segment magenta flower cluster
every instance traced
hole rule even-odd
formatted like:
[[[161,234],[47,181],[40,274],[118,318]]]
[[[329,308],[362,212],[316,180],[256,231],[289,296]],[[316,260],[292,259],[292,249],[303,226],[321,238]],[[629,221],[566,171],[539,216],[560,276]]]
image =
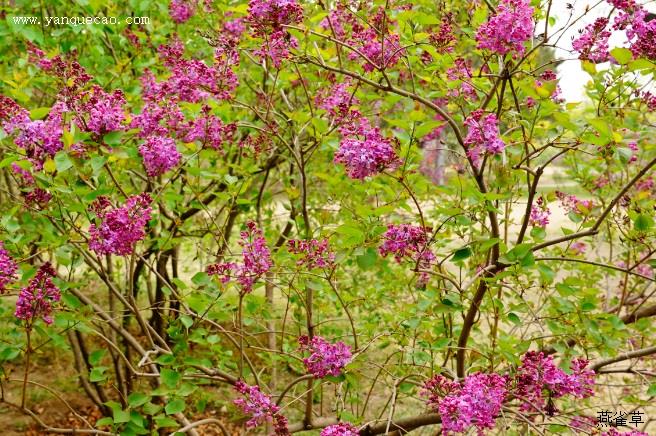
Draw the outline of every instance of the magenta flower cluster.
[[[586,60],[597,63],[607,61],[609,57],[609,39],[611,35],[610,31],[606,30],[609,21],[606,17],[601,17],[596,19],[594,23],[587,25],[581,36],[576,39],[572,42],[573,49],[579,53],[579,59]]]
[[[232,123],[226,124],[217,116],[209,114],[209,107],[202,108],[205,114],[191,121],[181,129],[181,133],[182,139],[186,142],[190,142],[197,141],[201,143],[203,147],[208,147],[217,150],[222,150],[223,144],[232,140],[236,131],[236,124]]]
[[[18,269],[18,265],[17,264],[4,247],[4,243],[0,241],[0,294],[3,294],[6,290],[8,285],[13,282],[16,278],[16,273]]]
[[[593,209],[594,205],[592,200],[582,200],[574,195],[569,195],[564,193],[560,191],[555,192],[556,197],[560,200],[562,207],[569,213],[582,214],[584,215],[589,213]]]
[[[251,292],[256,281],[267,273],[273,265],[270,252],[262,232],[252,220],[247,223],[247,230],[240,233],[241,239],[240,244],[243,248],[242,253],[242,263],[239,264],[232,262],[213,264],[207,267],[207,273],[210,275],[215,275],[219,276],[222,282],[226,283],[235,277],[240,286],[242,294],[246,294]]]
[[[174,22],[179,24],[183,23],[187,21],[195,14],[195,10],[197,6],[197,0],[171,0],[169,7],[169,13]]]
[[[244,397],[233,400],[233,403],[241,409],[244,414],[251,417],[246,423],[246,427],[250,429],[254,428],[267,422],[273,424],[275,435],[280,436],[285,436],[289,435],[287,418],[280,414],[280,409],[277,405],[273,403],[270,396],[261,392],[259,386],[250,386],[240,380],[235,383],[235,390]]]
[[[334,265],[335,257],[335,253],[330,250],[328,239],[323,239],[320,241],[315,239],[307,240],[297,240],[293,239],[288,241],[287,246],[288,251],[293,254],[302,255],[302,257],[296,261],[298,266],[304,266],[309,269],[322,268],[329,268]]]
[[[530,225],[537,227],[545,228],[549,223],[549,217],[551,213],[549,209],[546,205],[543,197],[539,197],[536,202],[532,205],[530,213],[529,220]]]
[[[125,120],[125,115],[122,106],[126,103],[122,90],[117,90],[110,94],[106,93],[98,86],[93,86],[90,91],[82,93],[81,98],[83,100],[80,109],[88,115],[88,119],[79,123],[81,128],[95,133],[98,135],[103,135],[109,132],[123,130],[122,124]]]
[[[468,132],[464,140],[464,142],[467,147],[467,154],[477,168],[480,166],[483,154],[486,152],[492,154],[501,154],[505,148],[506,144],[499,136],[498,120],[496,114],[492,113],[486,115],[480,110],[475,110],[467,117],[463,124],[468,127]]]
[[[298,41],[283,27],[287,25],[296,24],[302,20],[303,10],[296,0],[250,0],[247,20],[251,25],[253,36],[262,38],[265,42],[253,53],[264,59],[270,59],[275,68],[279,68],[284,60],[290,58],[290,48],[298,48]]]
[[[156,136],[149,136],[142,145],[139,146],[139,152],[143,158],[143,162],[146,172],[149,177],[154,177],[162,175],[179,164],[182,156],[177,148],[174,140],[168,137]]]
[[[353,179],[363,180],[365,178],[376,174],[386,169],[395,169],[400,163],[398,157],[390,139],[384,137],[378,128],[373,128],[369,126],[369,122],[365,119],[350,135],[341,140],[339,150],[335,153],[334,162],[344,164],[346,168],[348,176]]]
[[[544,392],[548,392],[547,398],[559,398],[567,395],[571,395],[577,398],[586,398],[593,395],[594,378],[595,372],[586,368],[588,362],[581,359],[575,359],[570,363],[571,375],[554,365],[553,357],[540,352],[531,351],[525,354],[522,359],[522,363],[517,371],[515,393],[522,402],[520,408],[526,411],[537,411],[545,409],[546,400]],[[554,414],[555,410],[552,404],[546,404],[546,411]]]
[[[352,27],[352,38],[349,40],[350,44],[359,49],[358,52],[349,52],[349,58],[353,60],[359,60],[363,61],[363,71],[370,72],[377,70],[384,70],[397,64],[400,59],[405,53],[405,49],[401,46],[399,34],[390,33],[390,27],[396,24],[392,18],[388,16],[384,8],[380,7],[374,16],[369,20],[370,26],[365,26],[355,23]]]
[[[145,228],[151,217],[151,197],[146,193],[132,196],[127,199],[123,206],[112,209],[109,200],[105,197],[100,197],[93,203],[92,208],[100,222],[99,226],[91,223],[89,230],[90,237],[89,248],[99,254],[115,254],[121,256],[129,255],[133,253],[136,243],[142,240],[146,235]]]
[[[533,16],[534,10],[530,5],[530,0],[501,0],[494,15],[485,23],[479,27],[476,36],[478,43],[478,48],[482,49],[486,49],[501,55],[512,53],[514,57],[519,57],[524,53],[525,49],[524,43],[530,40],[533,36],[534,26]]]
[[[32,163],[35,170],[41,170],[45,161],[53,156],[63,148],[62,136],[63,132],[63,113],[69,109],[63,102],[55,102],[45,120],[31,120],[28,112],[9,98],[2,96],[0,103],[2,126],[7,135],[14,135],[14,141],[17,146],[25,151],[26,156]]]
[[[308,352],[311,355],[303,359],[307,372],[317,378],[323,378],[327,376],[332,376],[336,377],[340,375],[345,367],[352,359],[351,347],[340,341],[333,344],[330,343],[320,336],[315,336],[311,339],[306,336],[302,336],[298,339],[300,346],[300,350]]]
[[[349,423],[341,423],[329,426],[325,428],[321,431],[320,436],[359,436],[359,432],[357,428],[353,425]]]
[[[379,248],[380,253],[384,258],[391,253],[399,264],[405,258],[409,258],[414,262],[418,262],[420,268],[426,268],[430,267],[430,263],[435,260],[435,256],[428,246],[429,240],[430,229],[408,224],[401,224],[399,225],[389,224],[386,231],[382,236],[383,241]]]
[[[507,393],[507,378],[496,374],[475,373],[466,377],[461,383],[450,381],[440,375],[435,376],[424,384],[424,395],[428,396],[427,405],[440,414],[442,421],[442,430],[445,435],[464,432],[473,427],[477,428],[480,434],[484,429],[490,429],[494,427],[497,416],[500,412]]]
[[[40,318],[47,324],[51,324],[53,321],[52,315],[53,307],[56,302],[60,301],[61,295],[59,288],[53,283],[52,279],[56,274],[50,263],[45,263],[40,267],[35,276],[31,279],[26,287],[21,290],[16,303],[15,317],[22,320],[26,321],[28,326],[32,326],[33,322]]]

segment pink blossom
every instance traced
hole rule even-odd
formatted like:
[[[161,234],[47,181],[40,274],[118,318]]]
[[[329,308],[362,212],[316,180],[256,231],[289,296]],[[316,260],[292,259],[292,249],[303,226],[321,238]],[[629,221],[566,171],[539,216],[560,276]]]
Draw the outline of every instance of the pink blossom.
[[[149,177],[154,177],[162,175],[179,164],[182,156],[178,151],[174,140],[170,138],[159,136],[149,136],[146,140],[139,148],[139,152],[143,158],[143,162],[146,172]]]
[[[248,10],[248,19],[255,28],[257,32],[263,32],[267,28],[272,28],[279,31],[283,25],[298,23],[302,20],[303,10],[296,0],[250,0]]]
[[[281,30],[269,34],[265,39],[264,43],[258,49],[254,50],[254,54],[263,59],[270,59],[275,68],[280,68],[283,61],[291,58],[291,54],[290,49],[294,48],[298,48],[298,40],[287,32]]]
[[[366,128],[365,126],[357,137],[351,136],[341,140],[339,150],[335,153],[334,162],[344,164],[346,167],[348,176],[353,179],[357,179],[361,180],[367,177],[378,173],[386,169],[395,169],[400,163],[397,154],[390,140],[382,136],[378,128]]]
[[[461,81],[459,86],[449,89],[447,94],[451,97],[461,97],[465,99],[476,100],[478,96],[475,89],[471,83],[472,73],[470,64],[464,58],[456,58],[453,66],[446,70],[447,79],[451,81]]]
[[[607,61],[610,55],[609,50],[608,40],[611,35],[611,31],[604,30],[608,24],[608,19],[604,17],[596,18],[594,23],[588,25],[584,30],[582,35],[572,42],[573,49],[579,53],[579,59],[586,60],[597,63]]]
[[[30,281],[26,287],[21,290],[16,303],[15,317],[25,321],[31,326],[36,319],[41,318],[46,324],[50,324],[54,321],[51,316],[54,303],[60,301],[61,295],[59,288],[52,283],[52,279],[56,274],[50,263],[45,263],[39,269],[36,274]]]
[[[233,403],[241,409],[244,414],[251,417],[246,423],[246,427],[251,429],[263,424],[266,422],[273,423],[275,435],[280,436],[290,436],[287,419],[280,413],[280,408],[272,401],[270,396],[261,392],[259,386],[250,386],[240,380],[235,383],[234,389],[244,397],[233,400]]]
[[[241,239],[240,244],[243,248],[242,253],[242,263],[239,264],[231,262],[214,264],[208,266],[207,271],[208,275],[217,275],[224,284],[235,278],[241,287],[241,293],[246,294],[251,292],[256,281],[267,273],[273,265],[271,258],[270,252],[266,244],[266,239],[263,237],[262,232],[252,220],[247,223],[247,230],[240,233]]]
[[[370,26],[355,25],[352,32],[351,44],[358,48],[360,53],[353,52],[349,53],[349,59],[363,61],[363,70],[367,72],[371,72],[375,70],[384,70],[397,64],[401,57],[405,54],[405,50],[400,44],[400,39],[398,34],[390,33],[389,28],[396,23],[387,15],[384,9],[380,8],[376,14],[371,17]],[[367,56],[364,60],[362,55]]]
[[[194,15],[197,4],[197,0],[171,0],[169,7],[169,12],[171,17],[175,22],[179,24],[183,23],[187,21]]]
[[[81,122],[81,128],[95,133],[99,135],[114,131],[122,130],[122,124],[126,118],[122,107],[125,103],[125,99],[122,91],[118,89],[111,94],[106,93],[99,86],[95,86],[89,91],[82,94],[81,98],[86,100],[79,109],[88,115],[86,122]]]
[[[534,10],[530,5],[530,0],[501,0],[494,15],[485,23],[479,27],[476,37],[479,49],[486,49],[502,55],[512,52],[514,57],[519,57],[524,53],[525,49],[524,43],[530,40],[533,35],[534,27],[534,23],[532,17]]]
[[[569,249],[572,253],[576,255],[580,255],[584,254],[587,248],[585,243],[581,242],[574,242],[569,248]]]
[[[351,107],[359,104],[359,100],[353,95],[353,91],[349,89],[351,86],[351,82],[347,80],[343,82],[334,84],[331,88],[321,90],[315,100],[318,108],[326,110],[331,116],[335,122],[339,123],[346,119],[352,111]]]
[[[29,206],[34,206],[38,207],[43,208],[48,204],[52,197],[51,193],[41,188],[37,187],[24,194],[25,204]]]
[[[303,359],[307,372],[313,375],[317,378],[323,378],[329,375],[336,377],[342,373],[343,369],[352,359],[351,347],[340,341],[333,344],[329,343],[323,338],[319,336],[314,336],[311,340],[306,336],[302,336],[298,339],[300,346],[300,350],[309,352],[310,356]]]
[[[183,141],[188,142],[199,141],[204,147],[208,147],[217,150],[221,150],[224,143],[231,141],[236,131],[236,124],[232,123],[228,124],[224,124],[222,120],[217,116],[209,114],[209,107],[204,109],[205,114],[189,122],[185,127],[181,128]]]
[[[486,115],[480,110],[476,110],[467,117],[464,123],[469,129],[464,141],[468,148],[467,153],[476,166],[480,166],[481,156],[485,151],[491,154],[500,154],[504,150],[506,145],[499,135],[498,119],[494,113]]]
[[[12,170],[16,175],[20,177],[22,186],[30,186],[34,184],[35,180],[33,176],[29,171],[24,169],[16,163],[12,163]]]
[[[330,251],[329,243],[327,239],[323,239],[320,241],[315,239],[307,240],[297,240],[293,239],[288,241],[288,252],[295,254],[302,254],[303,256],[297,261],[297,265],[304,266],[309,269],[320,268],[328,268],[333,266],[335,259],[335,253]]]
[[[142,240],[146,235],[145,228],[151,217],[151,209],[150,204],[152,200],[148,194],[144,193],[139,195],[132,196],[127,199],[123,206],[111,209],[109,201],[106,197],[99,197],[92,205],[93,210],[100,221],[99,225],[91,224],[89,231],[90,235],[89,248],[99,254],[115,254],[121,256],[125,256],[133,253],[136,243]]]
[[[541,197],[537,199],[536,203],[532,205],[530,213],[529,223],[533,226],[545,228],[548,225],[551,212],[548,208],[544,203],[544,199]]]
[[[31,120],[28,112],[18,106],[11,105],[10,100],[5,98],[4,103],[0,103],[0,108],[6,105],[10,111],[8,116],[3,117],[3,128],[8,135],[14,135],[14,141],[17,146],[25,151],[28,158],[33,164],[35,170],[41,170],[45,161],[53,156],[63,148],[62,136],[63,132],[63,113],[68,110],[64,103],[58,102],[53,105],[47,117],[43,120]]]
[[[442,421],[442,429],[445,434],[466,432],[472,427],[476,427],[480,433],[485,429],[494,428],[496,419],[500,412],[507,392],[507,379],[497,374],[490,374],[476,373],[466,377],[461,383],[451,382],[439,375],[424,384],[424,395],[429,396],[428,405],[434,410],[440,414]]]
[[[594,371],[586,368],[588,362],[581,359],[576,359],[571,362],[570,366],[572,373],[568,374],[556,366],[552,356],[546,356],[541,352],[530,352],[525,354],[522,359],[522,363],[516,373],[516,394],[522,401],[520,409],[525,411],[545,408],[544,390],[549,392],[548,398],[559,398],[566,395],[571,395],[577,398],[585,398],[593,395],[594,377]],[[553,404],[549,403],[546,407],[547,412],[555,411]]]
[[[452,29],[453,17],[453,13],[447,13],[442,18],[441,23],[437,31],[430,34],[429,40],[439,53],[451,53],[457,41]]]
[[[4,243],[0,240],[0,294],[2,294],[6,291],[7,287],[11,283],[16,280],[16,273],[18,269],[18,265],[9,254],[4,247]]]
[[[349,423],[341,423],[329,426],[325,428],[321,431],[320,436],[359,436],[359,432],[357,428],[353,425]]]
[[[585,215],[590,213],[594,206],[592,200],[583,200],[579,199],[574,195],[568,195],[557,190],[555,193],[557,197],[561,202],[561,206],[570,213],[581,214]]]
[[[426,268],[430,267],[430,263],[436,258],[428,246],[430,229],[408,224],[403,224],[397,225],[389,224],[387,230],[383,235],[383,242],[379,248],[380,254],[385,257],[389,254],[393,254],[396,261],[400,263],[404,258],[408,257],[414,262],[419,262],[421,268]]]

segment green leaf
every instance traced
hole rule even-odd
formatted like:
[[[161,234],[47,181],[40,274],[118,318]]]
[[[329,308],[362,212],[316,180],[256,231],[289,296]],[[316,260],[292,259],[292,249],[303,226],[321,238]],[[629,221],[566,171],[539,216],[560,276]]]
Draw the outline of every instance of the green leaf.
[[[51,107],[39,107],[41,108],[37,108],[30,111],[30,118],[33,120],[40,120],[46,117],[50,111]]]
[[[119,145],[124,134],[124,132],[120,131],[116,131],[105,134],[103,137],[103,142],[108,145]]]
[[[182,377],[179,373],[173,370],[168,368],[163,368],[160,374],[160,377],[165,385],[170,388],[175,388],[178,383]]]
[[[113,410],[114,419],[114,423],[125,423],[130,421],[130,413],[127,411],[116,409]]]
[[[113,418],[109,417],[105,417],[100,419],[96,422],[96,427],[100,427],[105,426],[112,425],[114,422]]]
[[[650,385],[647,391],[647,395],[652,396],[656,396],[656,383]]]
[[[455,263],[462,261],[467,258],[471,256],[472,252],[470,248],[469,247],[465,247],[455,251],[453,256],[452,257],[451,261]]]
[[[68,157],[67,153],[61,151],[56,154],[54,160],[57,171],[61,172],[65,171],[73,166],[73,164],[69,157]]]
[[[142,393],[136,392],[134,392],[128,396],[128,405],[131,407],[138,407],[146,403],[150,400],[150,396],[147,395]]]
[[[175,414],[181,412],[185,409],[185,401],[181,399],[177,399],[168,403],[165,407],[165,411],[167,415],[170,415]]]
[[[644,213],[637,216],[634,222],[634,226],[637,231],[648,231],[654,225],[654,221],[652,217]]]
[[[611,50],[610,53],[617,62],[621,65],[625,65],[631,61],[633,57],[633,53],[628,49],[619,47]]]

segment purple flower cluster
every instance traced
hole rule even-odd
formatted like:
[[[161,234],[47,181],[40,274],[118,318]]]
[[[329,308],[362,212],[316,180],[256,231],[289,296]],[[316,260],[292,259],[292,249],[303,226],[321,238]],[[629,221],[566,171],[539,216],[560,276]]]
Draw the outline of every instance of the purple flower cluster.
[[[91,224],[89,231],[90,235],[89,248],[99,254],[113,254],[124,256],[132,254],[136,244],[146,236],[145,228],[151,217],[150,196],[146,193],[132,196],[127,199],[123,206],[111,209],[109,200],[105,197],[100,197],[93,203],[92,208],[96,215],[101,221],[100,225]]]
[[[500,412],[507,393],[507,379],[497,374],[490,374],[476,373],[466,377],[461,383],[451,382],[439,374],[424,384],[424,394],[429,397],[428,406],[440,414],[442,421],[442,429],[444,434],[464,432],[475,426],[480,433],[485,429],[494,428],[496,417]]]
[[[297,261],[297,265],[304,266],[309,269],[322,268],[328,268],[334,266],[335,257],[335,253],[330,251],[329,243],[327,239],[323,239],[320,241],[315,239],[307,240],[297,240],[293,239],[288,241],[287,248],[290,253],[304,255]]]
[[[44,208],[51,200],[52,196],[49,192],[41,188],[37,187],[23,194],[26,206],[35,206],[40,208]]]
[[[302,336],[298,339],[300,346],[300,350],[309,352],[310,356],[303,359],[307,372],[313,375],[317,378],[323,378],[327,376],[339,376],[344,368],[351,360],[352,356],[351,351],[351,347],[340,341],[333,344],[330,343],[320,336],[314,336],[311,340],[306,336]]]
[[[253,36],[263,38],[264,42],[261,47],[255,50],[255,54],[264,59],[270,59],[275,67],[279,68],[284,60],[290,57],[289,49],[298,47],[298,42],[283,26],[299,23],[303,16],[303,10],[296,0],[250,0],[247,20],[251,25],[253,32]]]
[[[253,51],[255,55],[263,59],[270,59],[275,68],[280,68],[283,62],[291,57],[290,49],[298,48],[298,43],[297,39],[284,30],[279,30],[268,35],[263,45]]]
[[[46,324],[50,324],[54,321],[51,316],[54,303],[60,301],[61,295],[60,290],[53,284],[52,279],[56,274],[50,263],[45,263],[40,267],[35,276],[30,281],[26,287],[21,290],[16,303],[15,317],[25,321],[30,327],[36,319],[41,318]]]
[[[194,15],[197,4],[197,0],[171,0],[169,7],[169,13],[174,22],[179,24],[183,23],[187,21]]]
[[[341,423],[329,426],[325,428],[321,431],[320,436],[358,436],[359,432],[357,428],[353,425],[349,423]]]
[[[331,88],[322,90],[316,98],[316,103],[318,108],[327,110],[334,122],[339,124],[344,121],[348,122],[354,117],[349,115],[361,115],[356,111],[351,109],[352,106],[359,104],[359,100],[353,95],[353,91],[350,91],[351,83],[348,79],[343,82],[334,84]]]
[[[467,99],[476,100],[478,96],[474,87],[470,82],[472,75],[471,66],[464,58],[455,58],[453,67],[448,68],[446,72],[447,79],[451,81],[462,81],[458,86],[448,90],[448,96],[455,98],[460,97]]]
[[[436,48],[439,53],[451,53],[456,43],[456,38],[453,32],[452,26],[453,18],[453,14],[449,13],[443,16],[440,26],[437,31],[430,34],[429,39],[430,43]]]
[[[421,268],[427,268],[435,258],[435,256],[428,246],[430,229],[408,224],[401,224],[399,225],[389,224],[387,230],[382,236],[383,242],[379,248],[380,254],[384,257],[393,253],[396,262],[400,263],[404,258],[408,257],[414,262],[419,262]]]
[[[529,222],[532,226],[545,228],[549,223],[549,217],[551,212],[545,203],[543,197],[537,199],[536,203],[532,205],[529,218]]]
[[[185,142],[199,141],[204,147],[208,147],[217,150],[222,150],[223,144],[232,140],[236,131],[236,124],[232,123],[226,124],[217,116],[209,114],[209,107],[205,107],[203,110],[205,114],[189,122],[186,126],[181,129],[181,136]]]
[[[504,150],[506,145],[499,135],[498,120],[496,114],[492,113],[486,115],[480,110],[475,110],[465,120],[464,125],[468,127],[468,132],[464,140],[465,144],[468,148],[466,152],[476,167],[480,166],[482,154],[485,152],[492,154],[500,154]]]
[[[586,60],[597,63],[607,61],[610,55],[608,42],[611,32],[605,29],[609,22],[606,17],[601,17],[596,19],[594,23],[587,25],[581,36],[572,42],[573,49],[579,53],[579,59]]]
[[[559,398],[567,395],[571,395],[577,398],[586,398],[593,395],[594,378],[595,372],[586,368],[588,362],[581,359],[576,359],[571,362],[570,366],[572,373],[568,374],[556,366],[552,356],[546,356],[543,352],[526,352],[522,359],[522,363],[516,373],[516,389],[514,393],[522,400],[521,410],[544,410],[546,401],[544,392],[549,391],[548,398]],[[547,404],[547,411],[555,411],[552,404]]]
[[[241,239],[240,244],[243,248],[242,253],[242,263],[239,264],[231,262],[209,265],[206,272],[210,275],[215,275],[219,276],[222,282],[226,283],[235,277],[241,288],[241,293],[246,294],[251,292],[254,284],[257,280],[268,272],[273,265],[269,249],[266,244],[266,239],[263,237],[262,232],[252,220],[247,223],[247,230],[240,233]]]
[[[334,157],[334,162],[345,164],[348,176],[353,179],[363,180],[364,178],[378,173],[386,169],[395,169],[400,163],[400,162],[391,141],[383,136],[378,128],[372,128],[368,125],[368,121],[364,120],[359,127],[353,131],[340,142],[340,146]]]
[[[13,259],[6,250],[2,241],[0,241],[0,294],[2,294],[6,291],[6,287],[16,279],[16,274],[18,267],[17,263]]]
[[[375,70],[383,70],[396,65],[405,52],[404,48],[400,44],[400,39],[398,34],[390,33],[389,28],[396,23],[387,15],[384,9],[380,8],[376,14],[372,17],[370,26],[354,25],[352,31],[351,45],[358,48],[358,52],[353,52],[349,53],[349,58],[353,60],[363,60],[363,70],[366,72],[371,72]]]
[[[266,422],[273,423],[275,435],[280,436],[285,436],[289,435],[287,418],[280,414],[280,409],[277,405],[273,403],[270,396],[261,392],[259,386],[250,386],[240,380],[235,383],[235,390],[244,397],[236,399],[232,402],[241,409],[243,413],[251,417],[246,423],[246,427],[250,429],[254,428]]]
[[[488,21],[479,27],[476,37],[479,49],[486,49],[502,55],[512,52],[514,57],[521,56],[525,50],[524,43],[533,37],[534,26],[533,15],[534,10],[530,5],[530,0],[501,0],[501,1],[494,16],[490,17]]]
[[[142,82],[144,86],[144,96],[147,101],[166,101],[172,98],[181,101],[197,103],[211,97],[221,100],[229,100],[238,84],[238,79],[232,67],[238,63],[238,56],[233,50],[227,52],[224,46],[219,46],[215,52],[214,64],[210,66],[203,61],[196,59],[187,59],[183,56],[185,47],[179,39],[174,39],[170,44],[160,46],[158,50],[162,62],[170,71],[169,77],[164,81],[157,83],[152,76],[148,77],[146,82]]]
[[[156,136],[149,136],[142,145],[139,146],[139,152],[143,158],[143,162],[146,172],[149,177],[154,177],[162,175],[179,164],[182,157],[177,148],[174,140],[168,137]]]
[[[63,113],[67,111],[66,105],[60,101],[53,105],[47,117],[43,120],[31,120],[28,112],[19,106],[9,98],[2,96],[0,103],[0,108],[3,112],[0,118],[3,122],[2,127],[8,135],[14,135],[14,141],[16,145],[24,150],[28,158],[33,164],[35,170],[41,170],[45,161],[53,156],[63,148],[62,136],[63,132]]]
[[[593,209],[594,205],[592,200],[583,200],[579,199],[574,195],[568,195],[560,191],[555,192],[556,197],[560,200],[561,204],[565,210],[569,213],[581,214],[585,215],[589,213]]]
[[[122,106],[126,103],[122,90],[117,90],[110,94],[106,93],[98,86],[93,86],[90,91],[81,94],[81,98],[86,100],[81,106],[81,110],[89,116],[86,122],[79,123],[81,128],[95,133],[99,135],[114,131],[122,130],[122,124],[125,120],[125,115]]]

